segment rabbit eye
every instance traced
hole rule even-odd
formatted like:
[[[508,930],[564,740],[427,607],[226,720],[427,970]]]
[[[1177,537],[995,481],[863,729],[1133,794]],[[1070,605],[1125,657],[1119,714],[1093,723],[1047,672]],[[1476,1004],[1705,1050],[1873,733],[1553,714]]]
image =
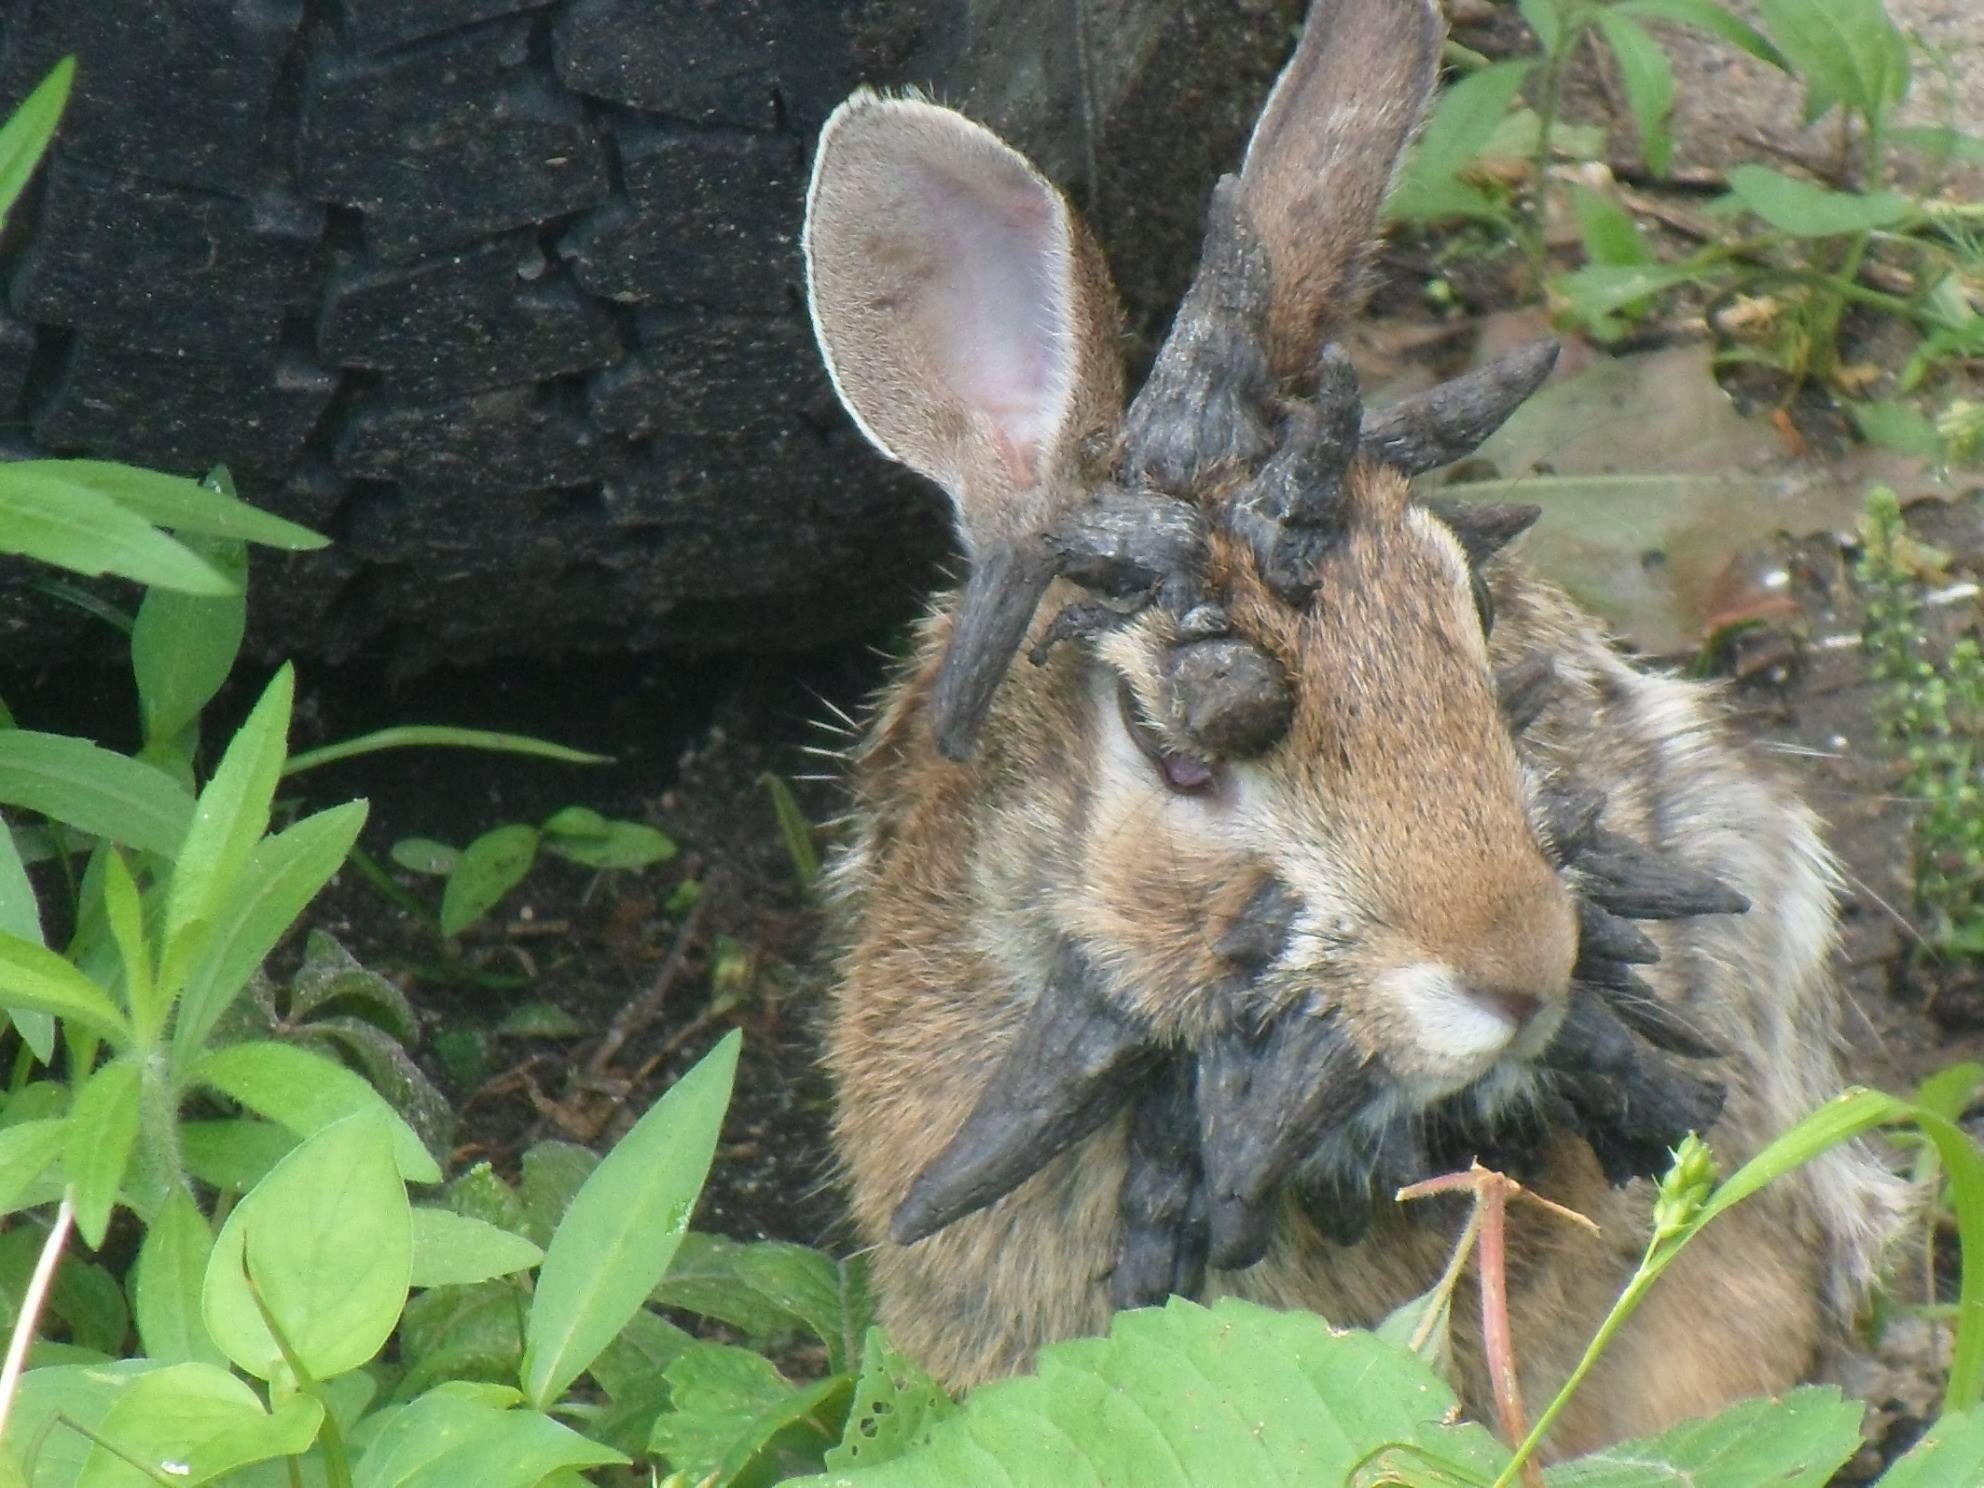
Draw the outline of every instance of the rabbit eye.
[[[1472,595],[1484,638],[1492,634],[1495,618],[1495,611],[1492,593],[1486,580],[1480,572],[1475,571],[1470,574]]]
[[[1155,767],[1167,788],[1177,794],[1196,794],[1209,790],[1216,781],[1216,769],[1213,762],[1171,750],[1143,712],[1126,681],[1119,681],[1117,696],[1119,715],[1128,734]]]

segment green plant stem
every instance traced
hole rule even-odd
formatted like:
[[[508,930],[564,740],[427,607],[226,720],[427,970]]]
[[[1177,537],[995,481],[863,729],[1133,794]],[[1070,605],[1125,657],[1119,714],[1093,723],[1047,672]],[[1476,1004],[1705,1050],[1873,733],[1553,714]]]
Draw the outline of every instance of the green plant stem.
[[[461,748],[489,752],[520,754],[575,764],[611,763],[611,757],[582,751],[524,735],[442,726],[411,725],[389,728],[290,756],[282,769],[284,779],[321,766],[351,758],[398,748],[421,747]]]
[[[1539,293],[1547,281],[1549,269],[1546,238],[1549,215],[1551,166],[1554,128],[1561,104],[1563,64],[1582,37],[1586,25],[1585,10],[1576,5],[1563,12],[1557,46],[1546,54],[1539,100],[1537,137],[1531,163],[1536,190],[1530,216],[1521,233],[1525,254],[1530,260],[1534,285]]]
[[[439,925],[435,911],[404,889],[369,853],[354,845],[348,855],[347,862],[379,893],[397,907],[433,925]]]

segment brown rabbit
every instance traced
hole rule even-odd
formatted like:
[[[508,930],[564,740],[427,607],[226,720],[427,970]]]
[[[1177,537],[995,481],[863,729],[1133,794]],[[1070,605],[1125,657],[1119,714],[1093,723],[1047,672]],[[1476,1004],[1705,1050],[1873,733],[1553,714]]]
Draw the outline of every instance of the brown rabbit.
[[[890,1333],[954,1388],[1024,1368],[1041,1343],[1105,1329],[1111,1308],[1230,1293],[1364,1325],[1431,1285],[1456,1238],[1455,1211],[1395,1205],[1398,1184],[1481,1157],[1601,1222],[1601,1238],[1514,1213],[1510,1305],[1526,1391],[1543,1398],[1563,1379],[1645,1244],[1648,1185],[1684,1132],[1703,1129],[1727,1169],[1837,1090],[1831,866],[1809,816],[1727,730],[1706,688],[1627,667],[1588,617],[1500,550],[1536,513],[1412,499],[1407,477],[1464,455],[1548,374],[1555,348],[1540,346],[1367,418],[1339,349],[1389,180],[1434,84],[1443,33],[1428,0],[1319,0],[1234,177],[1215,190],[1202,266],[1146,386],[1124,412],[1115,305],[1100,254],[1055,189],[991,133],[928,101],[856,93],[825,126],[808,201],[806,247],[814,324],[838,392],[870,440],[950,493],[971,570],[962,590],[939,600],[854,755],[854,835],[835,872],[847,932],[827,1054],[839,1090],[838,1143]],[[1642,1431],[1798,1380],[1867,1283],[1899,1205],[1899,1185],[1862,1150],[1837,1150],[1709,1230],[1607,1354],[1555,1439],[1563,1451]],[[1465,1336],[1456,1350],[1465,1400],[1482,1413],[1489,1397]]]

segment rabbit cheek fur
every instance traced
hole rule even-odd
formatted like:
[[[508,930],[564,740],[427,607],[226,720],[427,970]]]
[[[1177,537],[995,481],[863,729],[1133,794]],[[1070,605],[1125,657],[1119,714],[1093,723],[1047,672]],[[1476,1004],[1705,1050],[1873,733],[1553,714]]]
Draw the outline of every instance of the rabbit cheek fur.
[[[1113,1300],[1233,1294],[1368,1325],[1432,1283],[1460,1226],[1451,1209],[1391,1203],[1398,1182],[1501,1150],[1529,1186],[1598,1220],[1596,1237],[1518,1207],[1511,1217],[1511,1311],[1525,1391],[1546,1399],[1570,1369],[1644,1247],[1649,1174],[1683,1130],[1704,1125],[1726,1172],[1837,1089],[1831,869],[1809,817],[1726,731],[1705,689],[1627,668],[1584,614],[1498,549],[1523,523],[1435,510],[1410,499],[1405,476],[1463,454],[1549,369],[1534,355],[1362,420],[1346,362],[1321,342],[1344,325],[1386,183],[1432,83],[1440,32],[1424,0],[1324,0],[1269,104],[1240,175],[1216,191],[1205,262],[1148,384],[1123,417],[1106,275],[1058,193],[994,136],[933,104],[857,94],[825,128],[808,205],[809,301],[831,374],[864,433],[950,492],[972,570],[961,592],[939,600],[852,755],[851,835],[832,878],[844,937],[826,1050],[853,1221],[873,1251],[882,1318],[895,1340],[954,1388],[1024,1368],[1043,1342],[1104,1330]],[[1644,1431],[1803,1376],[1858,1299],[1901,1207],[1899,1186],[1859,1148],[1840,1149],[1729,1214],[1687,1253],[1606,1355],[1552,1438],[1561,1452]],[[1455,1309],[1461,1393],[1478,1415],[1492,1408],[1465,1309]],[[1621,892],[1621,867],[1652,854],[1654,893]],[[1586,1048],[1620,1079],[1579,1069]]]

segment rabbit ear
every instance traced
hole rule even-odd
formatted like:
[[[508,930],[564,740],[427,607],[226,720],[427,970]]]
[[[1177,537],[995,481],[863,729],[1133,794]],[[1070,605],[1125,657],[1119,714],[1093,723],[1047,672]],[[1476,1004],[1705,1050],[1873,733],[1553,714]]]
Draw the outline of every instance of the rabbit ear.
[[[1437,73],[1444,29],[1432,0],[1314,0],[1294,56],[1281,74],[1252,136],[1241,174],[1242,203],[1266,250],[1271,286],[1270,359],[1274,372],[1285,379],[1305,372],[1321,343],[1338,333],[1356,307],[1357,280],[1375,238],[1379,215],[1396,166],[1422,116]]]
[[[1079,438],[1120,415],[1120,373],[1114,362],[1115,308],[1101,263],[1056,188],[993,134],[950,110],[915,99],[888,99],[864,90],[840,106],[822,132],[808,199],[804,245],[813,323],[838,394],[864,432],[883,452],[940,483],[953,498],[964,542],[973,559],[1043,528]]]

